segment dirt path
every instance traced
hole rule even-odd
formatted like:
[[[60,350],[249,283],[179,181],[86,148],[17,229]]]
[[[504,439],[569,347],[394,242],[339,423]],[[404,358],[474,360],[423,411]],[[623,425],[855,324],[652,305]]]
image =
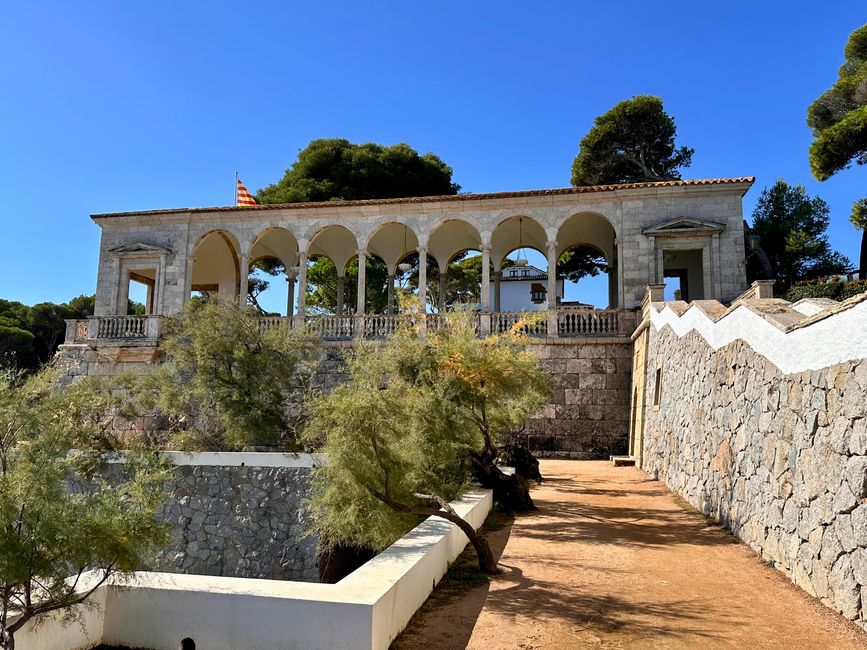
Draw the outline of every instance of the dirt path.
[[[503,573],[490,581],[455,594],[435,595],[416,616],[394,647],[403,650],[427,649],[636,648],[768,648],[840,650],[867,647],[867,634],[794,587],[781,573],[765,565],[750,549],[718,527],[711,526],[699,515],[680,508],[667,488],[635,468],[613,468],[606,462],[541,461],[546,481],[532,492],[539,510],[490,535],[493,549],[499,553]]]

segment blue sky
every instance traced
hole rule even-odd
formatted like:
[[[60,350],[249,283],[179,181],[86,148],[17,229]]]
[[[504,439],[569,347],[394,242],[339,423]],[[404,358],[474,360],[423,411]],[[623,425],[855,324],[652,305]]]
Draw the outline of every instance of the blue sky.
[[[825,198],[832,207],[831,243],[855,262],[860,234],[847,221],[851,202],[867,193],[867,168],[853,168],[822,184],[811,179],[806,152],[812,138],[804,119],[808,104],[833,83],[849,33],[867,21],[864,2],[591,3],[583,2],[510,3],[506,2],[367,3],[83,2],[5,3],[0,31],[4,91],[0,107],[0,238],[0,297],[26,302],[58,301],[95,290],[99,230],[88,218],[89,213],[231,203],[236,169],[251,191],[278,179],[311,138],[344,137],[354,141],[407,142],[422,152],[433,151],[451,165],[464,191],[483,192],[567,186],[578,143],[596,116],[621,100],[644,92],[661,96],[678,125],[678,142],[696,148],[693,166],[683,172],[686,178],[756,175],[757,183],[744,202],[749,215],[762,187],[781,177]]]

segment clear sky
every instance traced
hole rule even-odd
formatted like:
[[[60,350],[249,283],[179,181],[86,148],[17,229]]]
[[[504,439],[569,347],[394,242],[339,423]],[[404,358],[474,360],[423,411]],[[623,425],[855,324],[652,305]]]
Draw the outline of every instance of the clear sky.
[[[749,215],[761,188],[781,177],[825,198],[832,208],[831,243],[856,262],[860,235],[847,221],[852,200],[867,195],[867,168],[853,168],[822,184],[811,179],[806,153],[812,136],[804,121],[808,104],[834,82],[848,33],[867,22],[865,1],[803,2],[462,2],[109,2],[5,2],[0,20],[0,57],[4,89],[0,103],[0,297],[30,303],[48,300],[58,302],[95,290],[99,230],[88,218],[91,213],[232,203],[235,170],[252,191],[277,180],[311,138],[337,137],[388,144],[405,141],[422,152],[434,151],[453,167],[455,180],[469,193],[568,186],[576,147],[595,117],[623,99],[644,93],[660,95],[678,125],[678,142],[697,149],[685,178],[756,175],[757,183],[744,200]]]

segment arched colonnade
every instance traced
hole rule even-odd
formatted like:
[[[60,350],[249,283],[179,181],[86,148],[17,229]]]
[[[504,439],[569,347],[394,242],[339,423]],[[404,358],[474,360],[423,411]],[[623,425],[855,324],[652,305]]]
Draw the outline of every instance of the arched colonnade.
[[[481,255],[480,311],[498,313],[502,271],[508,255],[519,249],[535,249],[547,260],[546,307],[556,307],[558,273],[556,264],[565,251],[581,246],[596,250],[605,258],[609,269],[609,308],[621,307],[621,279],[618,256],[618,239],[615,227],[607,217],[597,212],[579,212],[566,215],[556,223],[545,222],[528,214],[505,215],[486,228],[461,218],[444,217],[438,220],[390,217],[371,222],[359,219],[302,227],[298,224],[279,222],[263,224],[253,232],[228,224],[221,228],[203,228],[190,239],[189,258],[192,262],[187,282],[188,293],[199,291],[215,292],[225,299],[236,295],[242,305],[246,303],[248,278],[251,267],[264,258],[276,259],[286,270],[288,285],[287,315],[304,315],[306,311],[308,261],[324,256],[332,262],[336,271],[337,296],[336,315],[345,315],[348,310],[343,300],[347,269],[357,259],[357,293],[354,312],[358,316],[366,313],[366,260],[371,257],[379,258],[386,267],[387,314],[395,312],[395,281],[406,269],[408,258],[418,259],[417,277],[418,295],[423,304],[427,295],[429,266],[434,263],[440,285],[438,295],[442,298],[450,263],[463,252],[474,251]]]

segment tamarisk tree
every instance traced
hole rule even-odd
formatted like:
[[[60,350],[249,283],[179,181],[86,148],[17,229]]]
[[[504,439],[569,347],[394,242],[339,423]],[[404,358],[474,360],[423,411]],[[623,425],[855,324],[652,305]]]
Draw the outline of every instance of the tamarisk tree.
[[[101,404],[100,387],[87,380],[62,390],[53,390],[54,372],[44,371],[25,380],[9,373],[0,375],[0,648],[11,650],[15,648],[15,634],[29,622],[58,611],[67,619],[78,618],[92,593],[116,573],[136,570],[167,537],[166,525],[155,520],[155,511],[164,498],[165,468],[154,455],[142,450],[127,454],[124,479],[110,484],[98,475],[101,455],[94,444],[106,439],[101,418],[93,416],[89,405],[94,398]]]
[[[363,345],[348,360],[348,381],[317,402],[306,436],[311,441],[324,437],[323,449],[330,461],[315,474],[312,502],[316,533],[326,546],[339,544],[383,549],[416,525],[421,517],[436,516],[457,524],[474,546],[482,572],[495,573],[497,566],[486,540],[447,504],[460,496],[484,465],[487,478],[500,474],[506,482],[512,479],[493,467],[499,434],[523,421],[543,404],[547,384],[535,358],[505,336],[479,340],[467,315],[448,317],[444,326],[424,338],[407,326],[382,346]]]

